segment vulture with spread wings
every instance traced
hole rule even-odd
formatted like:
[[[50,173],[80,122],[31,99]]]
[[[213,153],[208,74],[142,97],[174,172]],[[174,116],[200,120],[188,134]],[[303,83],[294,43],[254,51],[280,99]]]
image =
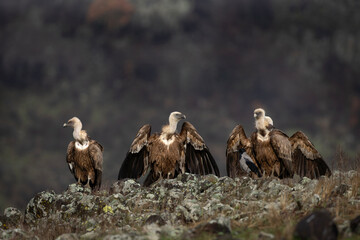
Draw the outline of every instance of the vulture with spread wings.
[[[147,124],[141,127],[132,144],[123,162],[119,172],[118,179],[131,178],[138,178],[146,174],[150,169],[150,171],[144,182],[144,186],[148,186],[160,179],[165,178],[174,178],[179,174],[185,172],[204,175],[211,174],[220,175],[218,167],[207,146],[192,124],[188,122],[183,123],[180,133],[176,133],[177,125],[180,120],[185,119],[185,115],[179,112],[172,112],[169,117],[169,125],[163,126],[161,133],[151,134],[151,126]]]
[[[246,137],[244,129],[241,125],[236,126],[232,132],[228,140],[226,153],[227,161],[227,168],[228,176],[233,177],[241,176],[246,174],[250,174],[259,176],[258,171],[266,176],[272,175],[281,178],[292,177],[294,173],[302,177],[317,178],[322,175],[331,175],[331,171],[314,146],[302,132],[297,132],[289,138],[286,134],[279,130],[274,128],[272,119],[266,115],[264,109],[255,109],[254,114],[256,131],[252,134],[250,138]],[[246,159],[252,159],[246,162],[248,167],[247,171],[240,162],[244,162],[243,157],[245,153]]]

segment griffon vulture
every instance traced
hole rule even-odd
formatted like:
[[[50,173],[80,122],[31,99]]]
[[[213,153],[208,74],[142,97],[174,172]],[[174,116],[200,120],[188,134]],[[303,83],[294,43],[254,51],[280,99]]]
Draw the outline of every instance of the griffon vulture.
[[[274,128],[272,119],[266,115],[264,109],[256,109],[254,112],[256,130],[252,135],[250,139],[246,137],[244,130],[241,125],[235,127],[229,138],[227,148],[227,163],[228,175],[233,177],[236,171],[242,171],[235,159],[239,159],[236,149],[244,149],[256,164],[260,171],[268,175],[274,175],[281,178],[286,177],[291,177],[294,173],[302,177],[317,178],[322,175],[331,175],[331,171],[313,145],[303,133],[299,131],[294,134],[289,138],[286,134],[279,130]]]
[[[177,125],[179,121],[186,118],[185,115],[179,112],[172,112],[169,117],[169,125],[163,126],[161,133],[151,134],[151,128],[149,124],[144,125],[140,129],[132,143],[118,174],[118,179],[131,178],[138,178],[146,174],[149,168],[150,172],[144,182],[144,186],[148,186],[159,179],[164,178],[174,178],[180,173],[186,172],[204,175],[213,173],[219,176],[219,169],[207,146],[192,124],[188,122],[183,123],[180,133],[176,133]]]
[[[272,121],[271,117],[266,117],[263,109],[259,108],[254,110],[255,125],[256,131],[252,134],[251,139],[253,146],[254,156],[261,170],[266,176],[273,175],[280,178],[288,177],[292,177],[293,173],[292,168],[293,168],[292,164],[291,145],[287,135],[279,130],[273,128]]]
[[[292,176],[291,145],[286,135],[279,131],[273,129],[273,122],[271,118],[265,115],[265,111],[262,109],[257,109],[254,111],[255,125],[256,131],[252,134],[251,138],[247,138],[244,130],[241,125],[237,125],[233,130],[228,140],[226,153],[227,157],[227,172],[230,177],[234,177],[243,175],[248,172],[241,167],[240,161],[242,156],[241,152],[245,152],[250,158],[257,168],[254,168],[252,164],[246,164],[252,166],[251,171],[251,175],[261,176],[261,173],[267,176],[273,175],[282,178]]]
[[[66,161],[67,161],[69,168],[78,183],[87,186],[94,190],[99,190],[101,185],[102,175],[103,153],[103,148],[97,141],[90,139],[85,130],[82,130],[82,124],[79,118],[73,117],[66,123],[64,123],[63,127],[68,127],[68,126],[73,128],[73,137],[75,140],[70,142],[67,149]]]
[[[277,134],[287,137],[290,142],[291,146],[292,172],[293,174],[297,174],[301,177],[307,177],[312,179],[320,177],[322,175],[331,176],[331,171],[325,162],[320,154],[304,133],[300,131],[298,131],[289,138],[286,134],[279,130],[273,127],[273,122],[271,118],[266,116],[265,119],[265,123],[270,131],[270,136]],[[283,140],[284,145],[286,140]],[[288,146],[288,143],[285,145]]]

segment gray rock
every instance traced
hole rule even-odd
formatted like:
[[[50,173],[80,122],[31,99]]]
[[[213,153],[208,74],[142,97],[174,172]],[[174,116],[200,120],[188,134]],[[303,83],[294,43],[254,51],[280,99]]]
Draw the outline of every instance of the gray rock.
[[[79,184],[75,183],[69,185],[67,191],[70,193],[82,192],[87,193],[91,193],[91,189],[83,186]]]
[[[0,227],[4,229],[15,228],[19,227],[23,219],[23,215],[22,215],[21,211],[13,207],[9,207],[4,210],[4,216],[0,216],[0,219],[1,223]]]
[[[18,228],[14,228],[16,229],[11,229],[2,231],[0,237],[0,238],[5,240],[6,239],[12,240],[13,239],[38,239],[40,238],[36,237],[30,235],[23,230]]]
[[[208,174],[210,175],[206,175],[203,177],[203,181],[204,180],[211,183],[212,184],[216,184],[214,183],[218,182],[219,179],[216,175],[212,174]]]
[[[139,188],[141,188],[141,186],[139,183],[132,179],[122,179],[124,180],[119,180],[112,184],[112,185],[110,188],[110,194],[119,193],[126,195],[132,192],[133,192]]]
[[[40,192],[42,193],[38,193],[35,197],[31,199],[26,208],[25,215],[25,221],[26,223],[30,223],[35,221],[40,218],[49,216],[53,211],[53,204],[56,200],[56,196],[54,192]]]
[[[318,210],[305,217],[296,225],[294,233],[294,237],[298,237],[300,239],[308,239],[329,240],[336,240],[338,236],[338,230],[336,225],[332,218],[331,214],[326,210]]]
[[[310,184],[312,180],[309,178],[305,177],[304,176],[300,182],[300,184],[305,185],[309,184],[309,182]]]
[[[182,220],[184,222],[192,222],[193,219],[192,219],[188,210],[184,207],[180,205],[176,207],[175,211],[175,215],[177,220]]]
[[[160,216],[158,215],[152,215],[148,217],[145,222],[146,225],[153,224],[155,223],[156,224],[159,226],[162,226],[166,224],[165,220]]]
[[[313,180],[304,178],[298,183],[292,179],[282,180],[271,178],[252,179],[248,177],[243,177],[234,179],[227,177],[219,178],[213,175],[201,176],[187,173],[178,175],[176,179],[164,179],[155,183],[149,187],[141,187],[139,183],[131,179],[114,182],[109,193],[105,191],[93,193],[76,184],[71,184],[65,192],[58,194],[51,192],[42,192],[37,194],[30,201],[23,217],[19,211],[10,208],[5,211],[4,216],[0,216],[0,221],[4,229],[9,218],[14,217],[22,228],[21,220],[17,220],[24,218],[29,231],[39,232],[49,230],[61,233],[74,231],[74,227],[77,234],[71,235],[60,235],[64,238],[87,239],[127,239],[192,238],[194,231],[198,233],[213,234],[222,239],[232,239],[230,220],[240,224],[244,224],[268,221],[276,213],[287,215],[295,212],[300,215],[304,210],[315,208],[330,196],[320,191],[331,191],[330,198],[337,197],[348,198],[348,203],[355,206],[360,202],[356,197],[351,197],[351,186],[348,181],[340,181],[341,174],[337,180],[332,180],[333,189],[325,188],[320,184],[326,184],[329,179]],[[341,231],[348,236],[357,232],[350,232],[350,221],[342,221]],[[264,234],[256,236],[262,239],[272,238]],[[12,233],[2,231],[1,234],[8,234]],[[200,226],[192,229],[188,226]],[[324,199],[319,198],[324,195]],[[64,226],[59,228],[55,226]]]
[[[76,240],[81,239],[76,235],[78,234],[72,233],[66,233],[64,234],[63,234],[57,237],[56,240]]]

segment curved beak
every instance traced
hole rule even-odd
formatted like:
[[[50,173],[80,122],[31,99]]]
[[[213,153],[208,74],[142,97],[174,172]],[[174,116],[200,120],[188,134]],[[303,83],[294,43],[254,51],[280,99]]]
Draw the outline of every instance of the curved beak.
[[[64,128],[68,126],[67,123],[64,123],[63,125],[63,129]]]
[[[186,117],[183,113],[181,116],[181,119],[186,119]]]

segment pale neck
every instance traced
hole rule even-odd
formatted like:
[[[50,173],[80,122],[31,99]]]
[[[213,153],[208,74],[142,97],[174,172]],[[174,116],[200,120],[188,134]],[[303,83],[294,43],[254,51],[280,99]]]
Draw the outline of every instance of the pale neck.
[[[255,123],[255,127],[257,130],[266,129],[265,123],[264,119],[265,121],[264,117],[260,117],[262,118],[256,120]]]
[[[168,133],[172,134],[176,132],[177,125],[178,121],[173,119],[174,118],[169,117],[169,121],[168,130],[167,128]]]
[[[80,132],[81,134],[82,124],[80,123],[78,123],[74,125],[74,127],[73,136],[75,140],[81,140],[81,136]]]

